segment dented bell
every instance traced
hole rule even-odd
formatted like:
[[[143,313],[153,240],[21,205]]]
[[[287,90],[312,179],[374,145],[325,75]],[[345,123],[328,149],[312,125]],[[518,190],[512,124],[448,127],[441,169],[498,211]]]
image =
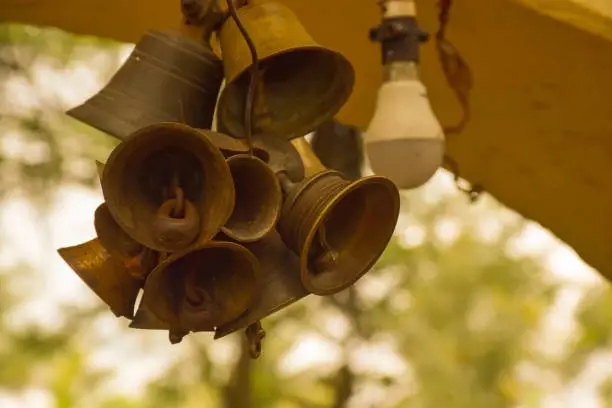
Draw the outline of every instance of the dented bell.
[[[138,293],[142,285],[142,280],[132,277],[121,261],[111,256],[109,252],[101,245],[100,241],[96,238],[80,245],[58,249],[58,253],[73,270],[110,308],[117,317],[123,316],[132,319],[134,312],[134,307]]]
[[[205,331],[212,331],[217,327],[235,320],[253,305],[259,290],[259,265],[256,257],[242,245],[236,243],[221,241],[211,241],[206,244],[200,245],[186,252],[173,254],[157,266],[152,272],[146,282],[141,306],[152,313],[160,321],[168,325],[172,333],[181,333]]]
[[[248,4],[238,9],[238,15],[242,24],[250,36],[257,51],[259,62],[258,85],[254,102],[253,137],[262,134],[290,139],[303,136],[337,113],[349,97],[354,83],[354,71],[349,61],[340,54],[316,43],[306,31],[292,11],[280,3],[274,2]],[[246,137],[244,122],[245,101],[251,76],[250,68],[252,64],[251,54],[244,38],[233,19],[227,19],[220,30],[219,36],[226,82],[226,86],[221,92],[217,109],[218,129],[222,132],[240,138]]]
[[[318,295],[329,295],[341,291],[355,282],[369,270],[382,254],[392,236],[399,214],[399,192],[395,185],[384,177],[374,176],[363,178],[353,182],[346,180],[339,172],[328,170],[315,174],[289,189],[279,222],[278,229],[286,245],[300,256],[300,270],[302,282],[308,291]]]
[[[273,231],[259,241],[245,245],[259,260],[261,275],[260,292],[254,304],[245,314],[234,320],[218,327],[215,332],[215,339],[221,338],[238,330],[243,329],[289,306],[309,294],[300,281],[300,265],[299,257],[284,245],[277,231]]]
[[[122,139],[143,127],[160,122],[176,122],[185,123],[196,128],[210,129],[220,86],[223,79],[222,63],[214,53],[203,45],[177,32],[168,30],[150,32],[140,39],[129,57],[102,90],[81,105],[68,111],[67,114],[102,131]]]
[[[191,245],[211,239],[229,219],[234,205],[234,190],[230,170],[222,154],[206,137],[209,131],[200,131],[183,124],[173,123],[161,123],[138,130],[113,150],[105,166],[101,183],[106,204],[115,222],[135,241],[157,251],[172,252],[184,249]]]
[[[241,242],[253,242],[260,239],[274,229],[278,220],[282,203],[282,193],[279,182],[274,173],[266,163],[254,156],[241,154],[232,156],[227,160],[233,180],[235,191],[235,204],[232,214],[222,230],[229,238]]]

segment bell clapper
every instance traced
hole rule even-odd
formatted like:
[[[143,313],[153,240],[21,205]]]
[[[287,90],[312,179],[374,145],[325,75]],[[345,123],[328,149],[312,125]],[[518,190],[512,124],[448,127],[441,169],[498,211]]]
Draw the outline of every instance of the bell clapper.
[[[266,333],[262,327],[261,323],[262,322],[258,321],[248,326],[245,330],[245,334],[246,338],[248,344],[249,354],[252,359],[256,359],[260,357],[262,350],[262,342],[266,335]]]
[[[338,259],[339,255],[337,251],[332,248],[329,244],[327,240],[326,233],[325,224],[322,224],[319,228],[317,232],[319,248],[317,248],[321,250],[315,250],[313,264],[314,268],[317,272],[321,273],[330,268]]]
[[[209,292],[198,284],[196,280],[197,270],[197,265],[192,265],[192,266],[185,277],[184,286],[184,298],[182,303],[181,312],[183,320],[187,322],[196,322],[210,320],[217,310],[217,306]]]
[[[195,240],[199,232],[200,218],[197,209],[193,203],[184,197],[184,190],[179,186],[178,175],[174,174],[169,189],[164,188],[164,195],[169,198],[164,201],[158,210],[155,222],[155,227],[157,231],[157,239],[164,242],[175,244],[182,244],[186,245]],[[171,191],[171,196],[166,192]]]

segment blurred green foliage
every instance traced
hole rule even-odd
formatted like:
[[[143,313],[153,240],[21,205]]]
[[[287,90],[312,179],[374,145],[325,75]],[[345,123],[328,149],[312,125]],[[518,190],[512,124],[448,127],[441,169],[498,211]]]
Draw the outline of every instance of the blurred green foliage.
[[[525,364],[554,374],[561,387],[572,383],[596,354],[608,350],[612,339],[612,296],[606,284],[588,292],[578,308],[576,334],[563,356],[551,357],[537,349],[542,323],[561,289],[534,258],[510,256],[507,243],[521,232],[525,224],[518,216],[504,226],[495,239],[484,239],[473,229],[480,215],[508,213],[490,199],[471,207],[463,196],[453,195],[433,201],[419,190],[404,196],[403,212],[410,220],[410,244],[400,237],[393,240],[380,263],[354,288],[328,299],[312,296],[262,322],[267,332],[262,359],[251,361],[239,334],[220,340],[232,358],[220,360],[213,342],[207,335],[192,336],[170,349],[183,351],[165,373],[134,394],[124,395],[102,386],[116,373],[90,365],[87,358],[96,345],[87,329],[108,310],[104,308],[65,310],[64,324],[52,332],[34,326],[15,328],[4,318],[27,299],[9,291],[12,270],[0,271],[0,393],[14,393],[33,387],[47,390],[56,408],[165,408],[170,407],[279,408],[406,407],[499,408],[540,406],[549,388],[520,373]],[[0,91],[0,125],[4,140],[0,138],[0,197],[18,190],[44,208],[47,197],[67,182],[96,186],[95,159],[103,160],[117,141],[64,116],[65,105],[48,98],[30,110],[13,110],[12,95]],[[53,29],[0,25],[0,89],[10,81],[32,81],[32,68],[38,60],[47,60],[59,70],[103,52],[111,56],[106,78],[118,67],[117,44],[91,38],[78,38]],[[283,368],[295,347],[305,343],[306,333],[334,346],[329,354],[320,343],[309,351],[306,368],[288,372]],[[25,146],[38,146],[46,153],[34,160],[28,154],[7,154],[7,139],[16,134]],[[454,239],[441,239],[437,227],[450,216],[460,224]],[[358,350],[381,345],[393,350],[391,369],[381,351],[374,351],[364,364]],[[612,405],[612,379],[600,385],[600,397]],[[153,336],[148,331],[133,336]]]

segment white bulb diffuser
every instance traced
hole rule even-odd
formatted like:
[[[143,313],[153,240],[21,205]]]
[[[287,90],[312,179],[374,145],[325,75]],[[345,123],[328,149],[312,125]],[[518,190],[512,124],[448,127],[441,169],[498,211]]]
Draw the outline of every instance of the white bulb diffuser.
[[[444,136],[443,131],[431,108],[425,87],[419,78],[417,65],[418,51],[407,51],[403,57],[393,58],[398,52],[390,47],[386,51],[387,61],[384,68],[384,82],[379,90],[375,113],[364,136],[365,149],[373,172],[389,178],[401,189],[409,189],[419,187],[428,181],[442,164],[444,152]],[[406,18],[415,24],[415,6],[413,0],[390,0],[383,5],[384,13],[383,24]],[[418,40],[407,41],[409,46],[418,47]],[[393,46],[397,48],[397,39],[393,37]]]

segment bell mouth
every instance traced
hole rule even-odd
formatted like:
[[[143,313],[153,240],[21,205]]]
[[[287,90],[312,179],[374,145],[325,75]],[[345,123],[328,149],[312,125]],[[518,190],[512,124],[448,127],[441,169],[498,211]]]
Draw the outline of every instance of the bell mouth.
[[[346,289],[362,277],[378,260],[384,251],[393,235],[399,214],[399,193],[395,185],[384,177],[372,176],[355,181],[347,186],[328,203],[306,237],[300,259],[302,282],[308,291],[318,295],[330,295]]]
[[[201,331],[214,331],[216,327],[226,324],[238,318],[253,306],[259,292],[260,280],[259,261],[246,247],[236,243],[223,241],[213,241],[181,254],[175,254],[158,266],[151,274],[145,285],[143,301],[155,316],[162,321],[168,323],[171,328],[196,332]]]
[[[239,242],[247,243],[256,241],[262,238],[274,229],[280,216],[282,201],[282,193],[279,182],[274,173],[265,162],[256,157],[247,155],[238,155],[231,157],[227,160],[233,180],[235,192],[235,201],[234,210],[222,230],[227,236]]]
[[[232,211],[234,203],[234,191],[229,168],[221,152],[206,137],[207,133],[179,123],[159,123],[141,129],[131,135],[114,149],[105,165],[101,182],[102,190],[108,209],[119,226],[135,241],[157,251],[173,252],[212,238],[226,222]],[[187,211],[176,220],[185,220],[185,225],[193,222],[196,230],[191,240],[167,240],[160,236],[158,222],[162,206],[170,200],[176,199],[182,193],[186,207],[197,208],[197,217],[187,218]]]
[[[339,112],[350,96],[354,83],[354,70],[348,59],[336,52],[322,47],[310,46],[287,50],[271,55],[260,61],[260,85],[256,92],[252,122],[254,136],[261,134],[288,139],[292,139],[306,135]],[[244,103],[249,87],[251,74],[248,68],[227,84],[221,93],[218,109],[218,124],[220,130],[238,138],[246,137],[244,125]],[[293,99],[289,95],[296,95]]]

